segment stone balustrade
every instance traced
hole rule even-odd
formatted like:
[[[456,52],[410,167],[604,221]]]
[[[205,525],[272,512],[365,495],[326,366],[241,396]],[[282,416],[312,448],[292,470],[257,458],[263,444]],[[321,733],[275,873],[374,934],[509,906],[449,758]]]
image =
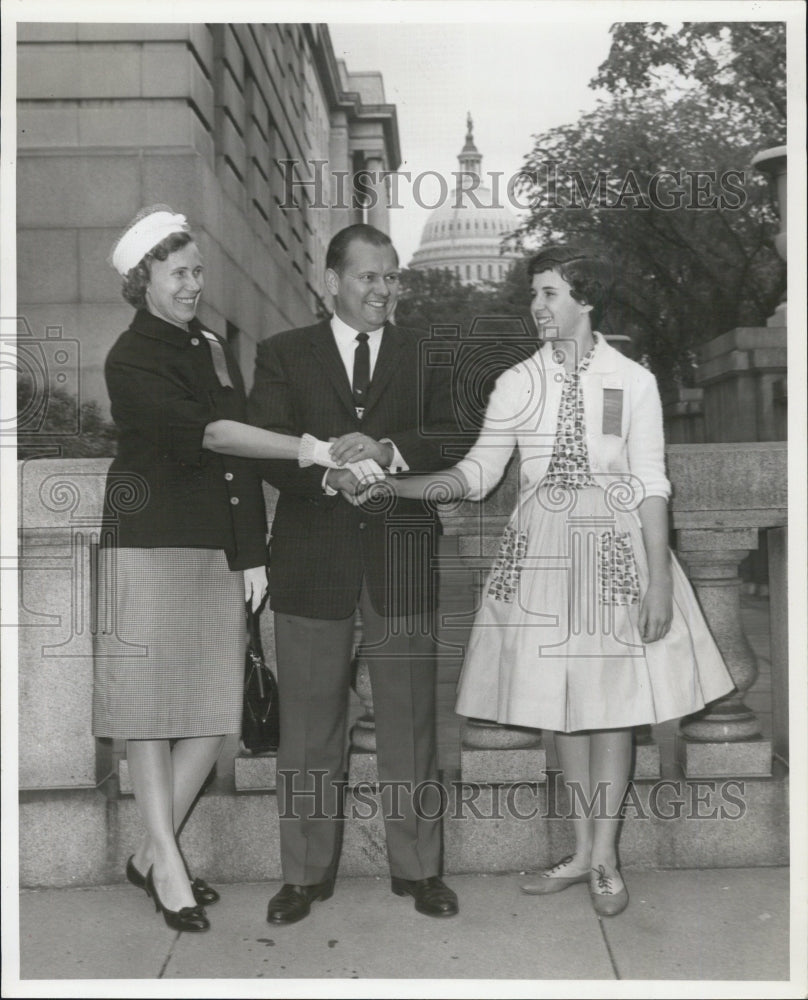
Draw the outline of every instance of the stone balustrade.
[[[770,779],[772,754],[787,760],[786,477],[786,445],[771,443],[670,446],[667,459],[675,491],[671,507],[678,548],[738,689],[697,719],[683,720],[677,748],[684,782],[709,775],[760,776],[747,790],[749,808],[767,828],[753,842],[698,838],[696,824],[665,826],[666,840],[652,824],[629,824],[622,844],[633,864],[707,864],[782,863],[787,856],[786,787],[782,767]],[[98,883],[118,879],[140,833],[132,796],[121,796],[119,768],[121,746],[92,737],[90,728],[93,615],[91,598],[92,550],[98,532],[107,459],[41,460],[19,463],[19,779],[21,803],[21,879],[25,885]],[[546,759],[540,733],[471,721],[464,727],[460,779],[471,783],[476,797],[469,817],[461,799],[456,819],[475,819],[476,811],[500,808],[509,788],[527,780],[525,812],[533,804],[540,812],[533,826],[506,815],[494,859],[486,851],[489,826],[447,821],[447,872],[534,865],[538,844],[545,859],[565,846],[562,828],[543,817],[553,805],[550,784],[544,792]],[[183,835],[184,848],[195,865],[223,879],[274,877],[278,870],[275,805],[268,810],[266,767],[271,758],[245,759],[233,745],[222,762],[224,788],[202,797]],[[773,700],[774,730],[771,741],[761,738],[755,715],[742,701],[757,669],[739,622],[737,564],[757,542],[757,529],[770,529]],[[471,567],[483,577],[514,502],[513,471],[485,504],[460,503],[444,517],[446,532],[456,537],[458,555],[449,559]],[[384,869],[383,835],[380,820],[348,829],[343,870],[357,874]],[[363,689],[360,669],[359,691],[364,710],[353,737],[372,756],[373,736],[372,701]],[[272,615],[262,616],[266,655],[273,658]],[[654,748],[646,731],[638,741],[638,756]],[[267,490],[270,513],[274,492]]]
[[[741,624],[739,563],[758,545],[759,529],[784,529],[787,523],[787,451],[785,442],[747,443],[670,446],[668,450],[669,475],[676,488],[671,504],[673,526],[677,535],[677,550],[687,569],[712,632],[735,683],[736,691],[698,715],[682,721],[679,753],[687,775],[771,774],[772,745],[762,738],[759,722],[742,700],[759,673],[756,659]],[[787,626],[784,547],[776,544],[770,556],[770,579],[775,580],[775,595],[770,604],[771,628],[778,649],[782,648],[781,633]],[[772,673],[787,676],[787,663],[779,662]],[[779,740],[782,720],[777,718]]]

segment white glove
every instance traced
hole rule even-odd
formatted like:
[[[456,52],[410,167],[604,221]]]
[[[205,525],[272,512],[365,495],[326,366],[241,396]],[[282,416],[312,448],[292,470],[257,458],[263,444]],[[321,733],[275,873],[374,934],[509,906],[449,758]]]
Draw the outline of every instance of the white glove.
[[[266,593],[268,585],[266,570],[266,566],[259,566],[243,570],[245,593],[245,602],[251,603],[251,608],[254,613],[262,603]]]
[[[386,479],[385,473],[374,459],[365,459],[357,462],[349,463],[342,467],[352,472],[356,477],[362,491],[366,490],[371,484]]]
[[[320,440],[308,434],[303,434],[298,453],[298,465],[303,468],[315,464],[328,468],[338,469],[343,468],[347,469],[353,473],[364,489],[374,482],[384,479],[386,475],[376,461],[372,459],[365,459],[340,465],[331,458],[330,453],[331,443]]]
[[[328,468],[342,468],[329,455],[330,443],[320,440],[309,434],[303,434],[298,453],[298,465],[303,468],[316,464]]]

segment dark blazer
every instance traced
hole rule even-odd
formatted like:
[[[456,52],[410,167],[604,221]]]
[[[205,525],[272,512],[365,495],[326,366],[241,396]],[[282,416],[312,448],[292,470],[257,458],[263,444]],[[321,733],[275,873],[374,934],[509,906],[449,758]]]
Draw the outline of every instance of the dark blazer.
[[[323,467],[301,469],[291,462],[270,461],[262,464],[263,475],[280,493],[271,530],[269,588],[273,610],[312,618],[337,619],[353,614],[364,575],[376,611],[392,616],[430,610],[433,600],[435,568],[433,551],[440,529],[437,517],[418,501],[393,499],[382,505],[353,506],[340,495],[331,498],[322,492]],[[261,427],[294,434],[310,433],[323,440],[359,430],[374,438],[391,438],[412,471],[432,471],[452,465],[455,459],[444,457],[445,446],[457,432],[452,403],[449,369],[422,363],[420,343],[425,336],[386,324],[362,421],[356,417],[349,381],[328,321],[284,332],[258,344],[255,379],[248,403],[249,421]]]
[[[251,461],[215,453],[202,447],[204,427],[215,419],[246,420],[246,396],[240,370],[226,344],[222,342],[233,387],[222,387],[214,371],[210,348],[197,320],[192,321],[188,332],[145,311],[137,311],[130,328],[121,335],[106,357],[105,374],[113,418],[119,433],[118,452],[109,469],[105,495],[105,544],[142,548],[165,547],[223,548],[232,570],[263,565],[266,557],[266,520],[260,475]]]

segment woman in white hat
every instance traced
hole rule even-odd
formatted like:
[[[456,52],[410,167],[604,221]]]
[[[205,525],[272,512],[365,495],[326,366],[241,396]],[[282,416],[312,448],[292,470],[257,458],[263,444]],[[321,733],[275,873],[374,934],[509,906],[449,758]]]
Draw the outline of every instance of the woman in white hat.
[[[249,458],[300,458],[301,440],[245,425],[245,393],[239,368],[226,343],[201,326],[195,315],[204,284],[202,258],[185,219],[166,206],[152,206],[137,215],[113,249],[112,263],[123,279],[123,297],[138,310],[129,328],[120,336],[107,357],[105,372],[113,419],[119,432],[118,452],[108,471],[99,573],[93,726],[95,736],[125,740],[134,794],[148,833],[127,863],[126,878],[146,891],[171,927],[189,932],[209,929],[204,906],[220,898],[202,879],[190,880],[175,836],[217,759],[225,735],[240,732],[245,645],[245,598],[257,609],[266,592],[266,522],[260,475]]]

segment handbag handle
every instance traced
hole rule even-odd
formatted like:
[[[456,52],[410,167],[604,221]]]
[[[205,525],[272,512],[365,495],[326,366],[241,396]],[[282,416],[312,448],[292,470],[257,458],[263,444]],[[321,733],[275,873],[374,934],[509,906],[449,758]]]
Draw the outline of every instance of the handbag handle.
[[[251,603],[247,602],[246,606],[247,622],[247,626],[250,648],[259,661],[263,662],[264,658],[259,623],[259,615],[252,610]],[[262,672],[259,668],[257,671],[257,681],[259,689],[259,696],[264,699],[265,695]]]
[[[260,623],[259,615],[252,610],[250,602],[246,603],[247,627],[250,643],[256,653],[263,657],[263,651],[261,639],[259,623]]]

